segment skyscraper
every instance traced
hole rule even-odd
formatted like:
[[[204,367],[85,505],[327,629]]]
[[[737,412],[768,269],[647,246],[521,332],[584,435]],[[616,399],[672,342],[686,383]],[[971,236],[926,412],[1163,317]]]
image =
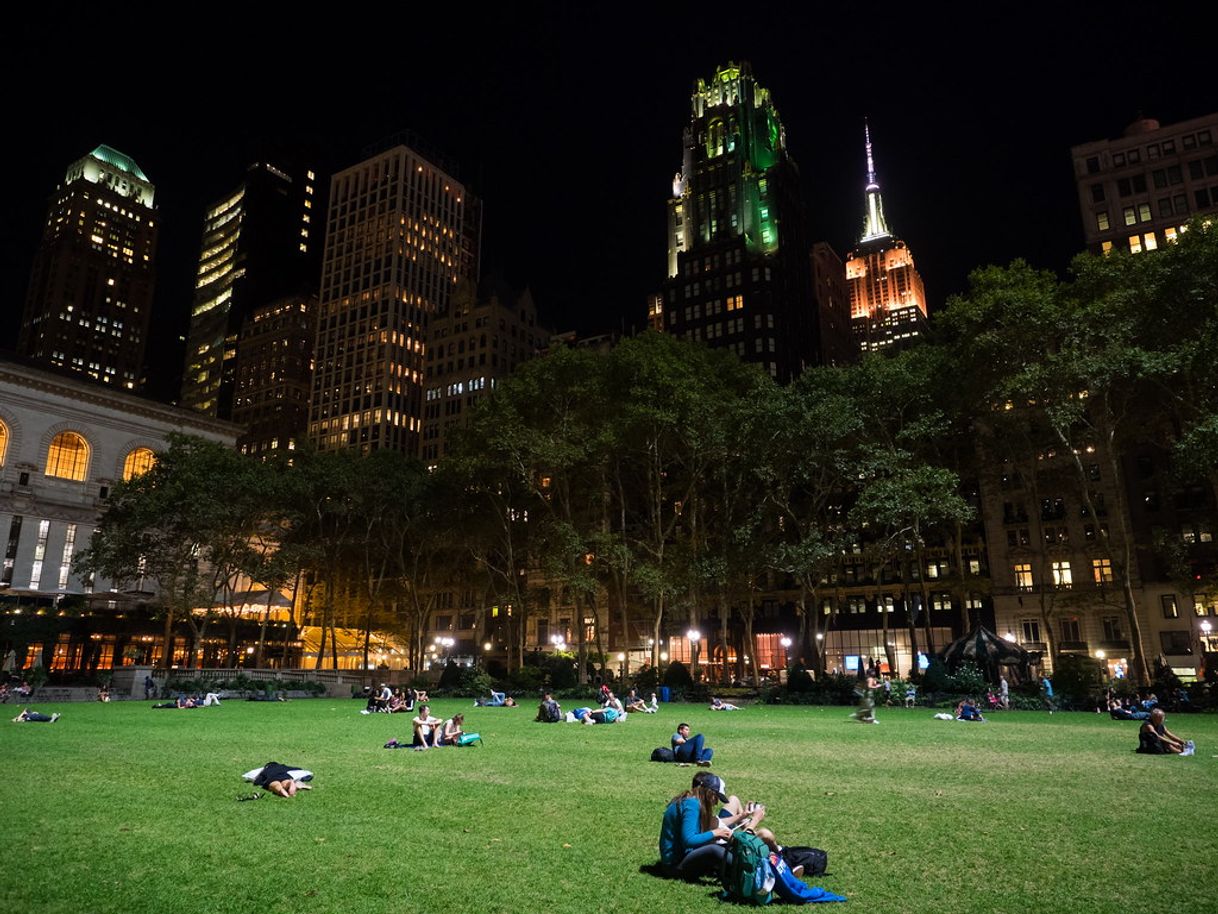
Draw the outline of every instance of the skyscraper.
[[[761,365],[773,376],[785,382],[820,359],[799,173],[787,150],[785,132],[768,90],[759,86],[747,64],[718,67],[711,81],[697,80],[691,99],[691,118],[684,132],[684,155],[668,205],[668,277],[662,288],[665,331],[733,351],[743,359]]]
[[[497,382],[508,375],[521,363],[537,355],[550,341],[550,334],[538,325],[536,308],[529,290],[518,294],[501,281],[486,280],[478,290],[472,281],[462,281],[454,290],[447,308],[430,320],[421,458],[431,466],[448,452],[452,431],[462,424],[479,401],[492,393]]]
[[[279,299],[257,308],[246,319],[241,328],[234,369],[232,421],[246,427],[236,444],[243,453],[262,456],[279,449],[294,450],[307,431],[312,377],[312,358],[316,327],[317,301],[314,295],[296,295]]]
[[[133,159],[103,144],[70,165],[50,201],[42,241],[35,257],[18,342],[19,353],[40,364],[65,369],[120,389],[136,389],[142,385],[145,347],[154,287],[153,265],[159,219],[153,206],[154,186]]]
[[[387,447],[418,455],[421,444],[426,343],[431,315],[446,309],[452,291],[461,278],[477,279],[480,236],[480,204],[450,172],[399,142],[332,177],[322,275],[309,435],[320,449],[357,448],[364,452]]]
[[[926,297],[922,280],[916,269],[912,255],[906,244],[891,233],[886,221],[874,163],[869,127],[865,126],[865,141],[867,166],[866,213],[863,232],[855,249],[846,260],[846,276],[850,291],[851,318],[856,338],[864,351],[872,351],[892,346],[908,345],[924,332],[927,315]]]
[[[181,401],[184,406],[224,419],[232,419],[236,361],[241,328],[255,311],[286,295],[305,296],[316,287],[320,228],[314,229],[316,195],[314,171],[303,169],[294,177],[276,165],[263,162],[252,164],[236,190],[210,206],[206,212],[186,352]]]
[[[1218,212],[1218,113],[1164,126],[1152,118],[1139,118],[1127,127],[1120,139],[1090,142],[1071,148],[1086,245],[1094,253],[1106,253],[1115,247],[1135,253],[1153,249],[1173,240],[1193,215]]]

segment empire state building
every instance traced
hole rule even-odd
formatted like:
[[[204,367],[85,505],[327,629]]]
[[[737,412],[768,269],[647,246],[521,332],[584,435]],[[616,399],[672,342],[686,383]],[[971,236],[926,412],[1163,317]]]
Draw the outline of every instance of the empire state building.
[[[913,257],[905,242],[895,237],[888,228],[874,162],[869,127],[865,125],[867,180],[865,193],[866,211],[863,233],[846,262],[846,276],[850,294],[852,330],[863,352],[910,345],[925,331],[927,314],[926,298],[922,279],[916,269]]]

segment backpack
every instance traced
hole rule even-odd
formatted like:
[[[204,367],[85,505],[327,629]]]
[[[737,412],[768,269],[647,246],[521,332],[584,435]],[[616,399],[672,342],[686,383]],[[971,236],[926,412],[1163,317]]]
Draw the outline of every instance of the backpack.
[[[805,878],[821,875],[827,871],[827,852],[818,848],[803,846],[784,846],[781,852],[784,861],[791,869],[803,865]]]
[[[563,719],[563,714],[557,701],[543,702],[539,711],[538,722],[561,722]]]
[[[479,733],[464,733],[457,739],[456,744],[459,747],[471,745],[475,743],[481,745],[483,741]]]
[[[657,762],[670,763],[675,762],[675,754],[671,749],[664,747],[658,747],[653,750],[650,761]]]
[[[766,904],[770,902],[775,881],[775,875],[769,859],[770,848],[754,834],[739,828],[733,833],[728,846],[730,854],[725,858],[721,876],[723,887],[723,898],[741,903]]]

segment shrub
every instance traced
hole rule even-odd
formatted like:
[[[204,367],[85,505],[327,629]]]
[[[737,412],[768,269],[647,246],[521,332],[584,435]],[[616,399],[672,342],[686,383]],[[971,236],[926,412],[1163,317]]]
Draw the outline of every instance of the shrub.
[[[1058,703],[1067,708],[1090,706],[1092,696],[1102,691],[1103,686],[1100,661],[1087,656],[1066,654],[1058,656],[1054,672],[1051,678]]]
[[[688,668],[681,661],[675,661],[670,664],[665,672],[663,680],[665,685],[675,689],[684,689],[693,685],[693,681]]]
[[[965,696],[971,696],[979,700],[985,696],[990,687],[982,672],[974,663],[964,663],[952,674],[946,678],[946,690]]]
[[[535,693],[543,686],[545,675],[541,668],[534,666],[523,666],[509,675],[508,680],[510,688],[514,691]]]
[[[651,666],[647,666],[637,672],[634,677],[634,684],[641,695],[646,696],[651,692],[656,691],[659,684],[659,678],[657,669]]]

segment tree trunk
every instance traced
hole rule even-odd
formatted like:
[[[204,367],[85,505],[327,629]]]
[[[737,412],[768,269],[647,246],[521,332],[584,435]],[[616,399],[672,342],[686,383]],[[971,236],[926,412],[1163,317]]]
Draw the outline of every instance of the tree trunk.
[[[174,643],[175,639],[173,634],[174,616],[172,608],[166,610],[164,633],[163,638],[164,644],[162,661],[164,670],[168,671],[171,668],[174,651]]]

